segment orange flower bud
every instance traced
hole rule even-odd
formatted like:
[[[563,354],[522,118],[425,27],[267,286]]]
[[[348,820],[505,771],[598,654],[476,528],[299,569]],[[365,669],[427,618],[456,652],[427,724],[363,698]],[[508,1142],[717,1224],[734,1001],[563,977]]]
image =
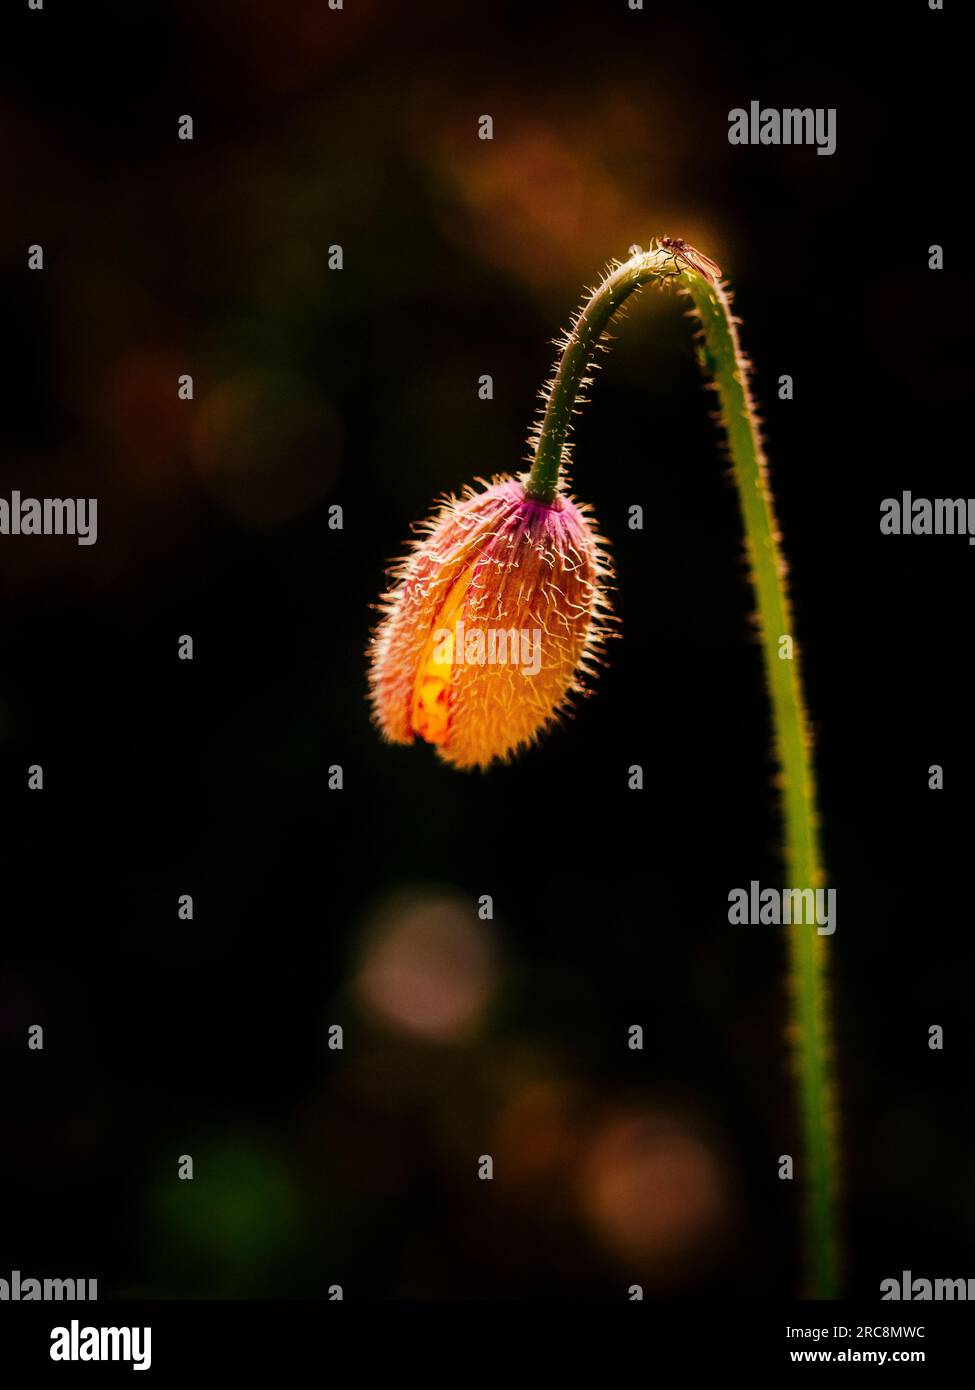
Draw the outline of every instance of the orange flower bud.
[[[605,638],[608,608],[604,589],[611,573],[604,546],[589,518],[589,510],[560,493],[548,504],[527,497],[521,479],[501,478],[479,492],[469,488],[461,499],[449,498],[421,529],[426,533],[393,572],[394,584],[380,605],[384,613],[370,645],[370,686],[374,718],[388,740],[408,744],[418,736],[435,745],[441,758],[461,768],[482,767],[523,750],[564,711],[571,695],[584,690]]]

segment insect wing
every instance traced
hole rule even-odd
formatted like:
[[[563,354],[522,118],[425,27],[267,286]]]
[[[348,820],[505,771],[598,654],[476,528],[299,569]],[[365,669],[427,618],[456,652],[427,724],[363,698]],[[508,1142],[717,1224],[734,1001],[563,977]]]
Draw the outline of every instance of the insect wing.
[[[712,260],[694,247],[688,246],[678,253],[686,262],[712,283],[716,283],[722,276],[721,268]]]

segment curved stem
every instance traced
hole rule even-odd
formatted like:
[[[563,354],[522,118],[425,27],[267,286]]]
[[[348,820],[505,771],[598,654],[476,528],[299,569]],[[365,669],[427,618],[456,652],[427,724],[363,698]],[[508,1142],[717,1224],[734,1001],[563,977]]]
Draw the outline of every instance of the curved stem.
[[[587,373],[599,339],[613,316],[632,293],[651,281],[662,282],[675,269],[673,258],[663,250],[637,255],[610,271],[591,295],[574,319],[553,375],[543,393],[545,404],[544,413],[531,441],[535,450],[534,462],[525,485],[527,496],[548,505],[556,498],[561,471],[567,458],[567,441],[573,413],[581,402],[581,393],[589,381]]]
[[[788,887],[817,889],[824,885],[811,740],[807,721],[799,657],[786,581],[786,569],[748,377],[749,365],[742,353],[727,291],[690,268],[681,268],[668,253],[659,250],[635,256],[606,276],[575,319],[546,395],[546,407],[535,438],[535,459],[525,487],[538,501],[554,500],[566,451],[569,426],[597,341],[614,313],[632,292],[652,280],[690,295],[700,324],[699,358],[716,390],[739,500],[768,685],[783,811]],[[821,1299],[836,1296],[838,1277],[836,1229],[837,1166],[830,1042],[828,1034],[826,956],[828,938],[808,924],[788,926],[790,1040],[794,1064],[802,1142],[800,1173],[804,1194],[804,1243],[808,1292]]]

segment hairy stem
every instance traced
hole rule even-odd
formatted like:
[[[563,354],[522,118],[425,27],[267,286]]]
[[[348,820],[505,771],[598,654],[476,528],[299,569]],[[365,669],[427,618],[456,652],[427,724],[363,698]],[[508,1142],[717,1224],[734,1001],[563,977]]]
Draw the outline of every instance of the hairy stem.
[[[607,274],[577,314],[563,344],[562,354],[544,393],[545,403],[544,413],[532,440],[535,450],[534,461],[525,486],[528,495],[538,502],[551,503],[557,494],[561,471],[567,457],[568,441],[572,415],[580,402],[581,392],[588,383],[588,373],[596,347],[610,320],[630,295],[649,282],[665,283],[668,269],[675,270],[674,261],[666,252],[660,251],[636,255]]]
[[[551,502],[557,493],[572,413],[578,404],[596,346],[609,321],[629,295],[650,281],[689,294],[700,322],[699,359],[717,394],[739,499],[768,685],[783,811],[787,887],[822,888],[824,876],[819,840],[812,748],[805,707],[799,654],[786,584],[786,569],[748,377],[748,363],[742,354],[727,292],[664,250],[638,254],[611,271],[590,296],[573,323],[545,397],[546,404],[534,438],[535,456],[525,489],[537,500]],[[790,1035],[803,1147],[798,1171],[804,1195],[804,1246],[808,1292],[819,1298],[836,1297],[838,1278],[836,1227],[837,1162],[827,1009],[826,938],[810,924],[788,926]]]

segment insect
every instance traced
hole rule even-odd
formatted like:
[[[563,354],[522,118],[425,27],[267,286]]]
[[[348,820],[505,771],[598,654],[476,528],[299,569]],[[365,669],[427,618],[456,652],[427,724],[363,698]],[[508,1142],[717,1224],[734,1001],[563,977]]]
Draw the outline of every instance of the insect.
[[[676,265],[678,257],[712,283],[716,283],[722,276],[721,268],[712,260],[694,247],[689,245],[683,238],[661,237],[660,246],[671,253]]]

